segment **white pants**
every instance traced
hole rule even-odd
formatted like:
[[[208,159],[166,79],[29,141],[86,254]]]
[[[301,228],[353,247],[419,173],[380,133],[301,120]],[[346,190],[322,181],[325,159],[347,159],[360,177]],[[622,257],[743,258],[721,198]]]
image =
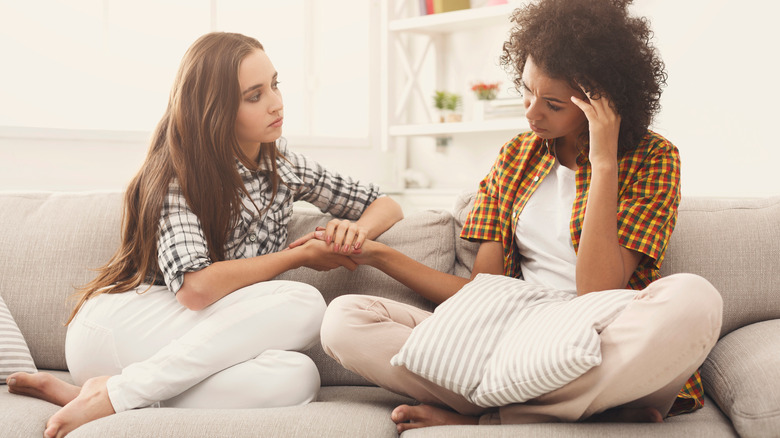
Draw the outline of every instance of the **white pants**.
[[[133,291],[117,294],[103,294],[87,301],[69,326],[66,341],[66,358],[71,375],[79,386],[92,377],[109,375],[108,386],[109,397],[116,412],[152,405],[159,402],[161,406],[201,408],[254,408],[298,405],[308,403],[316,397],[320,384],[319,372],[309,357],[296,351],[307,349],[319,340],[319,330],[326,305],[320,293],[310,285],[286,281],[268,281],[237,290],[201,311],[191,311],[180,304],[165,286],[153,286],[143,294]]]

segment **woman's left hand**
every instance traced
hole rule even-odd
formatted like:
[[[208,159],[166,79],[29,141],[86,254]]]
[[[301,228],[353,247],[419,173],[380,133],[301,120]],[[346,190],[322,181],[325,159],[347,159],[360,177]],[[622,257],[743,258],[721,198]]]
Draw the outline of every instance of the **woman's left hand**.
[[[583,88],[583,92],[587,97],[587,102],[574,96],[571,97],[572,102],[582,110],[589,122],[590,147],[589,158],[592,165],[602,163],[614,165],[617,160],[618,142],[621,117],[616,111],[611,101],[606,95],[602,94],[598,99],[593,99]]]

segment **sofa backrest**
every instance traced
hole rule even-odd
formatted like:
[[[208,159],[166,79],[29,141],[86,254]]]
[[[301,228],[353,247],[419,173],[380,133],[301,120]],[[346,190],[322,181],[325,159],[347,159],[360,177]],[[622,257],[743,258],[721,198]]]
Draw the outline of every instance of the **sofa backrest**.
[[[721,336],[751,323],[780,318],[780,197],[743,199],[692,197],[683,199],[679,208],[677,225],[672,235],[661,271],[663,276],[683,272],[695,273],[709,280],[720,292],[723,298],[724,313]]]
[[[119,243],[122,194],[116,192],[104,193],[36,193],[0,194],[0,292],[26,341],[38,369],[66,369],[64,353],[65,323],[75,302],[68,299],[75,291],[75,287],[84,285],[94,277],[94,270],[109,260]]]

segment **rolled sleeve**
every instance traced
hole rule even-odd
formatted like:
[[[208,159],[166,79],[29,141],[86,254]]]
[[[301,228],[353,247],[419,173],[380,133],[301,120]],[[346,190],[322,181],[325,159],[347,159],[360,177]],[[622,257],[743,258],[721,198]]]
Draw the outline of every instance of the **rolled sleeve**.
[[[664,139],[656,138],[656,142],[646,149],[643,156],[633,158],[644,161],[620,196],[618,211],[618,238],[622,246],[646,255],[652,262],[647,264],[658,270],[676,222],[676,214],[680,199],[680,160],[677,148]]]
[[[172,186],[166,199],[160,219],[160,230],[158,244],[158,257],[159,267],[168,288],[175,293],[180,289],[183,283],[185,273],[197,271],[211,265],[207,243],[198,218],[188,207],[183,195],[178,187]]]
[[[503,157],[505,148],[503,148],[490,172],[480,183],[473,207],[467,218],[461,231],[460,237],[472,241],[502,241],[501,199],[500,192],[504,162]]]
[[[322,211],[337,217],[353,220],[359,219],[365,209],[379,197],[384,196],[374,184],[363,184],[350,178],[327,170],[318,163],[296,153],[285,151],[285,156],[288,161],[289,171],[295,174],[300,183],[294,190],[294,199],[308,202],[316,206]],[[280,168],[283,180],[285,179],[285,168]]]

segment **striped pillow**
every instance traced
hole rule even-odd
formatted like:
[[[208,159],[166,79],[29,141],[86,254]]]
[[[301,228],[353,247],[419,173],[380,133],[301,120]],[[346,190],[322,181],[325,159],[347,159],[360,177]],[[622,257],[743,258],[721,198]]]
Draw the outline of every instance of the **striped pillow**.
[[[26,343],[13,318],[6,306],[4,300],[0,296],[0,384],[4,384],[7,377],[14,372],[21,371],[33,373],[37,371]]]
[[[510,277],[480,274],[454,296],[439,306],[430,317],[416,327],[403,347],[391,360],[391,365],[404,366],[415,374],[462,395],[475,404],[485,408],[524,402],[564,386],[601,362],[599,332],[617,316],[634,297],[635,292],[628,290],[607,291],[576,297],[571,293],[552,290]]]

